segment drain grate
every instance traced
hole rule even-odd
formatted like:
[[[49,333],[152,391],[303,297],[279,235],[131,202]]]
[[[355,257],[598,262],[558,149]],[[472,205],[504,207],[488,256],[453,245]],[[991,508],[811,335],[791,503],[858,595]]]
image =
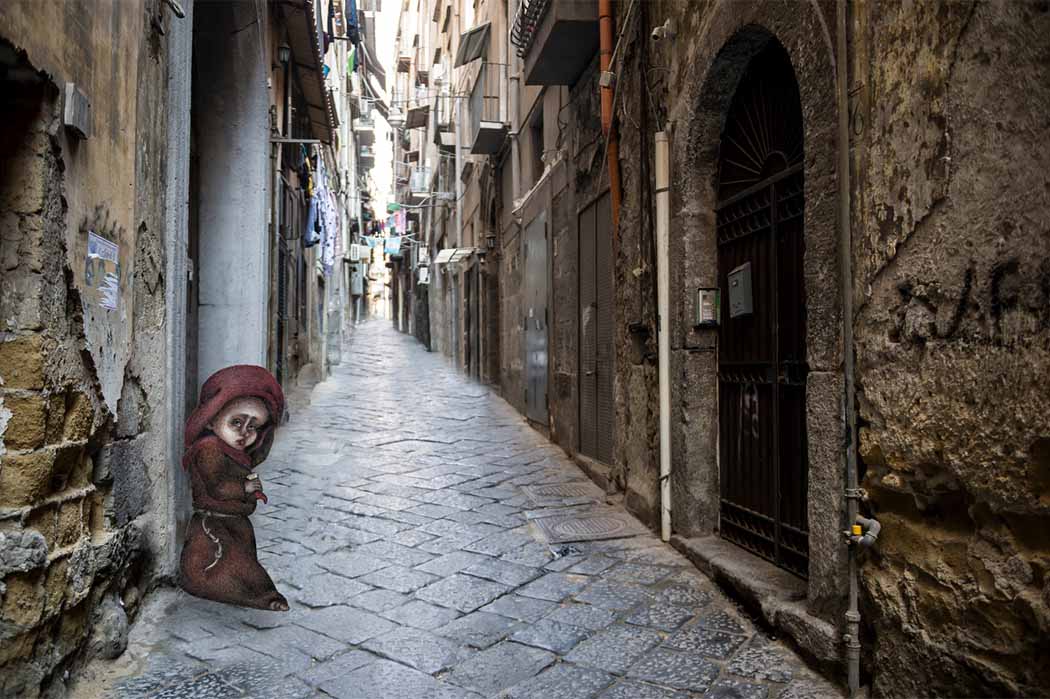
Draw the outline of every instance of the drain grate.
[[[647,529],[631,516],[624,512],[610,509],[541,518],[532,520],[550,544],[583,541],[602,540],[636,536],[648,533]]]
[[[589,481],[580,481],[526,486],[521,487],[524,493],[536,506],[571,505],[604,500],[605,492]]]

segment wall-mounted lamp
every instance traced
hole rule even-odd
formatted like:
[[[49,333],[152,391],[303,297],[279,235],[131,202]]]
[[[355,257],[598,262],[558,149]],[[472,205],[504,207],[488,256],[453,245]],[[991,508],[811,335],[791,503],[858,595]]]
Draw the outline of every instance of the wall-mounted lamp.
[[[405,119],[404,115],[399,108],[394,107],[389,111],[387,121],[391,128],[396,129],[400,129],[405,123]]]
[[[278,59],[282,65],[286,65],[290,62],[291,56],[291,47],[285,43],[281,43],[278,48]]]

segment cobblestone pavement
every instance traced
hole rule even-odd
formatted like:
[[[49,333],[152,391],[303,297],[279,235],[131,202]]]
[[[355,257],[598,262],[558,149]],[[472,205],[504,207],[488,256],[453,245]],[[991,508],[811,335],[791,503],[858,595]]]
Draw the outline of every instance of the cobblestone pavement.
[[[689,562],[652,534],[588,543],[546,545],[533,520],[539,508],[522,486],[587,481],[563,452],[536,433],[496,393],[465,378],[443,360],[378,320],[359,326],[341,365],[313,391],[310,404],[294,411],[260,473],[270,500],[252,517],[263,562],[293,606],[288,614],[246,610],[200,600],[174,590],[153,594],[132,631],[128,653],[116,664],[126,675],[75,688],[73,696],[153,697],[400,698],[684,699],[688,697],[791,698],[841,696],[837,689],[807,669],[789,649],[761,633]],[[544,499],[547,508],[571,505],[582,501]]]

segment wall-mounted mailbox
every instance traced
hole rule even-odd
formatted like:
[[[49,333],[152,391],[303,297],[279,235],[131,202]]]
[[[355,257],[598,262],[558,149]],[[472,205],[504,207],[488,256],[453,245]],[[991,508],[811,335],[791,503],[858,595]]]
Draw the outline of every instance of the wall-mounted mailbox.
[[[749,262],[736,268],[729,272],[727,278],[729,302],[729,317],[733,318],[753,313],[751,266]]]
[[[719,324],[720,312],[720,293],[719,289],[711,288],[698,288],[696,292],[694,327],[714,327]]]

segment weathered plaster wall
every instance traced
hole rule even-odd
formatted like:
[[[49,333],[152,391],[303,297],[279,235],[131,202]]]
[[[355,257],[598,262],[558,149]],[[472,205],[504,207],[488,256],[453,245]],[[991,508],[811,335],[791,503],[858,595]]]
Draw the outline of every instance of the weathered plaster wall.
[[[861,459],[868,470],[864,482],[885,532],[863,571],[864,608],[874,646],[874,689],[884,696],[980,695],[1042,695],[1050,684],[1050,550],[1045,533],[1050,522],[1050,232],[1050,80],[1050,12],[1045,2],[909,3],[870,2],[858,7],[855,18],[854,83],[865,86],[854,109],[854,138],[865,146],[855,155],[854,208]]]
[[[36,74],[35,86],[4,86],[19,97],[19,117],[5,126],[0,158],[0,258],[3,262],[0,302],[0,398],[5,421],[0,437],[0,695],[33,697],[46,685],[61,694],[63,672],[89,653],[113,654],[122,650],[128,614],[133,614],[168,536],[164,369],[164,256],[163,244],[167,100],[164,27],[170,27],[161,2],[109,4],[86,16],[68,4],[17,2],[0,7],[6,49],[29,75]],[[89,229],[119,244],[119,301],[116,310],[103,309],[85,264]],[[80,142],[62,127],[60,85],[76,81],[92,100],[93,124],[87,139]],[[51,31],[57,25],[84,37]]]

